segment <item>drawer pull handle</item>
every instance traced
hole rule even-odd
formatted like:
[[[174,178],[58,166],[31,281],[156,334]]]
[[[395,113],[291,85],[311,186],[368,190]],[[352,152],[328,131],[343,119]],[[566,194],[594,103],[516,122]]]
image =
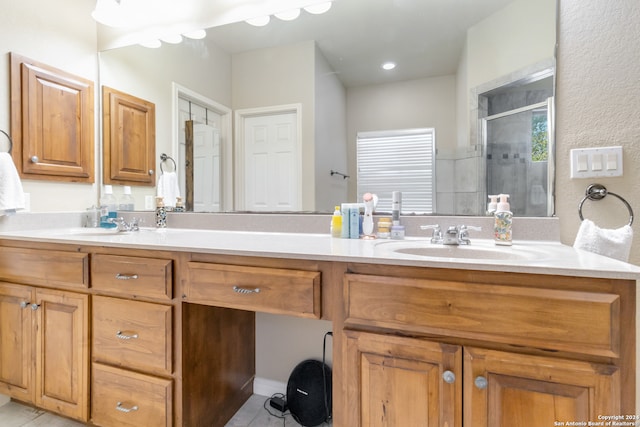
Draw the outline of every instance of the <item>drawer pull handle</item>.
[[[445,383],[452,384],[454,383],[456,378],[455,373],[449,370],[447,370],[443,372],[443,376],[442,376]]]
[[[260,292],[260,288],[257,288],[251,289],[235,286],[233,286],[233,291],[237,293],[244,294],[258,293]]]
[[[133,280],[138,279],[138,275],[136,274],[125,274],[117,273],[115,277],[119,280]]]
[[[474,381],[474,383],[477,388],[481,390],[486,389],[488,385],[488,382],[486,378],[482,376],[477,376]]]
[[[129,413],[135,411],[136,411],[139,409],[137,405],[132,406],[129,408],[122,406],[124,404],[121,402],[117,402],[116,410],[121,411],[119,412]]]
[[[133,333],[126,331],[117,331],[116,333],[116,337],[123,340],[137,339],[138,338],[138,334],[137,333]]]

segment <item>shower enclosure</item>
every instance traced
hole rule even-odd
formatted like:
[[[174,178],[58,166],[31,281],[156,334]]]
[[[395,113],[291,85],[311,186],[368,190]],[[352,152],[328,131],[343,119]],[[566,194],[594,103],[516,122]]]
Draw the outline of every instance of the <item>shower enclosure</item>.
[[[487,195],[509,194],[512,213],[518,216],[553,216],[553,134],[553,98],[549,98],[545,101],[491,115],[482,119],[482,134],[486,156],[486,185]]]

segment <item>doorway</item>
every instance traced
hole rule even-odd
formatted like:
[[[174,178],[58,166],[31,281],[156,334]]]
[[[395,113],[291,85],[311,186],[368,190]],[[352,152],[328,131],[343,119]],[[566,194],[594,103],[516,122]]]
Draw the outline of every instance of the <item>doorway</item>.
[[[301,179],[300,114],[300,104],[240,110],[236,111],[236,157],[237,161],[236,190],[237,209],[247,211],[297,211],[301,209],[302,191]]]

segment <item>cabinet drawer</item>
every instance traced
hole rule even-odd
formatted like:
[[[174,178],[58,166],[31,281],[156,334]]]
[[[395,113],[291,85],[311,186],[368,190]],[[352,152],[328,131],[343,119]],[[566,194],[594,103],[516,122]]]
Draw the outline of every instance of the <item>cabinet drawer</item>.
[[[89,255],[85,253],[2,247],[0,247],[0,278],[8,281],[45,286],[59,286],[77,288],[87,288],[89,281]]]
[[[312,318],[320,318],[320,272],[257,267],[238,266],[193,262],[188,262],[188,279],[184,288],[184,300],[189,302],[255,311],[294,315]]]
[[[346,324],[375,326],[405,331],[482,340],[554,350],[559,350],[611,357],[620,357],[620,296],[614,294],[500,285],[477,284],[449,281],[346,274],[345,281]]]
[[[91,265],[92,287],[97,290],[116,293],[120,295],[131,297],[147,297],[168,300],[172,298],[172,261],[164,259],[145,258],[96,254],[92,256]]]
[[[153,426],[157,427],[166,426],[171,426],[173,422],[172,399],[172,380],[167,380],[94,363],[93,367],[91,400],[92,422],[97,425],[108,427],[114,426],[125,427]]]
[[[93,345],[92,352],[94,360],[106,363],[140,370],[152,373],[170,375],[172,371],[172,307],[163,305],[136,301],[129,301],[116,298],[93,296]]]

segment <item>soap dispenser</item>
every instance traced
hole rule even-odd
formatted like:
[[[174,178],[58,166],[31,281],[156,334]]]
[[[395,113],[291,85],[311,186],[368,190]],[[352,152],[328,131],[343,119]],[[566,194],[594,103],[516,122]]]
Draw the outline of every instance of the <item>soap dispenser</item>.
[[[496,210],[494,214],[494,242],[498,245],[506,245],[508,246],[512,245],[512,223],[513,215],[510,209],[510,205],[507,200],[510,196],[507,194],[500,194]]]
[[[167,228],[167,216],[166,209],[164,204],[163,197],[156,197],[156,208],[155,212],[156,226],[158,228]]]
[[[491,200],[490,201],[487,208],[487,215],[492,216],[493,216],[495,212],[497,209],[497,201],[498,195],[490,195],[487,197]]]

